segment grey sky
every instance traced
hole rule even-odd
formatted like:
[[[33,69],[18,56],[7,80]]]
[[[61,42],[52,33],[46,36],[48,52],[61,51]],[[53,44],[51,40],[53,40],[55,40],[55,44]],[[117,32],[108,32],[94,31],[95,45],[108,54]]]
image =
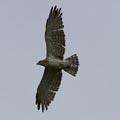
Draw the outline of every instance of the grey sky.
[[[120,0],[78,0],[70,1],[66,0],[62,1],[38,0],[0,0],[0,71],[0,118],[2,120],[39,120],[37,119],[46,120],[107,120],[120,120],[120,51]],[[35,96],[37,87],[40,81],[43,74],[44,68],[36,65],[39,60],[45,58],[46,52],[44,37],[45,25],[50,9],[50,8],[55,5],[62,8],[64,25],[65,25],[66,43],[66,49],[65,58],[75,53],[77,53],[79,57],[81,66],[78,73],[76,77],[72,77],[72,76],[64,72],[62,83],[58,92],[54,100],[50,106],[48,111],[44,113],[37,111],[35,104]]]

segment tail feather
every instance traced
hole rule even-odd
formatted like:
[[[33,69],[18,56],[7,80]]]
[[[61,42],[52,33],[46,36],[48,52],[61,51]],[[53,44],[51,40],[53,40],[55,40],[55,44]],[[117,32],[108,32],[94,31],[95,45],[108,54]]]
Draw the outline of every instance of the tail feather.
[[[79,63],[78,56],[75,54],[65,59],[67,61],[71,64],[64,69],[64,70],[70,74],[74,76],[77,74]]]

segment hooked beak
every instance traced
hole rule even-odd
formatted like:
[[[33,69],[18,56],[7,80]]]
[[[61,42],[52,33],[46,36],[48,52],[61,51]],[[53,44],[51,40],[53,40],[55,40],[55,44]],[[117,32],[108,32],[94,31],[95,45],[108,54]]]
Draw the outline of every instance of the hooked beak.
[[[39,65],[39,61],[38,63],[35,64],[38,65]]]

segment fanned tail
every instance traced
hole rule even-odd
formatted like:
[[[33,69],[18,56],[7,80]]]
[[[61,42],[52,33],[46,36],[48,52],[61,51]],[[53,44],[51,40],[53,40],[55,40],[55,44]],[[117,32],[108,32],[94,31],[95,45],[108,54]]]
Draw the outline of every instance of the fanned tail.
[[[79,63],[78,56],[75,54],[65,59],[66,60],[70,63],[70,66],[65,68],[64,70],[70,74],[74,76],[77,74]]]

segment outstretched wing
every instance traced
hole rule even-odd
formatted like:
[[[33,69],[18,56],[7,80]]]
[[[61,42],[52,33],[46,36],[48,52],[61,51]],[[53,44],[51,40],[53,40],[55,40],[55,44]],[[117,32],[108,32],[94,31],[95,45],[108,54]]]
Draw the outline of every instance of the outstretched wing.
[[[45,36],[47,51],[47,57],[51,57],[50,56],[54,57],[58,59],[63,59],[63,57],[65,50],[65,35],[63,29],[64,27],[62,19],[61,7],[59,10],[56,5],[53,9],[53,6],[50,11],[49,16],[46,23],[46,27]]]
[[[40,105],[41,106],[43,113],[45,108],[47,110],[49,105],[54,98],[54,97],[56,93],[57,90],[58,92],[59,87],[61,82],[62,72],[61,70],[52,69],[48,67],[46,67],[41,81],[37,89],[36,98],[36,102],[38,110],[40,109]]]

